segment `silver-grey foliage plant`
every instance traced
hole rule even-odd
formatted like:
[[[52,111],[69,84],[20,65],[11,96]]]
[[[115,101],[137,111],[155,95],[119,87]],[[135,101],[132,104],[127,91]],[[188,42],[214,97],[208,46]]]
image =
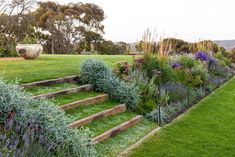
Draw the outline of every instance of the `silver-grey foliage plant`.
[[[129,109],[135,109],[138,104],[140,100],[140,91],[138,87],[131,84],[129,84],[121,80],[113,74],[110,68],[109,68],[103,63],[99,61],[92,59],[87,59],[82,63],[80,73],[80,78],[83,83],[89,83],[93,84],[96,90],[99,91],[109,94],[110,98],[114,100],[118,101],[121,103],[126,103]]]
[[[74,130],[67,127],[69,121],[62,110],[60,110],[57,106],[50,102],[45,100],[35,100],[31,98],[31,96],[24,92],[21,88],[14,84],[9,84],[5,82],[1,77],[0,80],[0,123],[3,123],[7,116],[9,112],[15,111],[15,120],[26,128],[28,127],[29,120],[32,126],[36,126],[34,125],[40,126],[40,132],[36,135],[35,139],[43,139],[43,141],[36,141],[41,143],[47,148],[49,152],[59,153],[61,149],[66,156],[94,156],[95,152],[94,148],[90,142],[89,135],[89,130],[84,130],[76,129]]]

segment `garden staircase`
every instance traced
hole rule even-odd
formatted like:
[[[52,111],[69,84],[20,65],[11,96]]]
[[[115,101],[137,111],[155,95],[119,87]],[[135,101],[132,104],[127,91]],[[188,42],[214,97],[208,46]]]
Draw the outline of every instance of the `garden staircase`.
[[[71,121],[67,126],[74,129],[84,126],[89,128],[94,131],[94,135],[92,137],[92,141],[96,144],[106,140],[117,135],[121,133],[125,134],[126,130],[137,125],[143,121],[143,116],[135,114],[127,110],[126,104],[119,104],[109,99],[108,94],[98,93],[94,92],[92,85],[88,84],[84,85],[75,85],[71,88],[61,89],[60,90],[58,86],[65,84],[76,84],[79,82],[79,78],[76,76],[48,80],[24,84],[20,85],[25,88],[26,91],[33,91],[32,94],[34,99],[48,98],[55,102],[64,111]],[[46,91],[50,91],[50,88],[54,88],[56,85],[56,91],[48,92]],[[43,88],[47,89],[44,94]],[[41,90],[39,95],[37,90]]]

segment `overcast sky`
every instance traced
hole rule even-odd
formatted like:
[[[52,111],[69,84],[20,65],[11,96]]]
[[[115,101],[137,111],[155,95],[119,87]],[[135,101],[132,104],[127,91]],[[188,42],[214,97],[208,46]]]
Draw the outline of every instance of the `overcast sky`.
[[[152,30],[156,29],[159,36],[180,38],[189,41],[196,41],[204,39],[218,40],[227,39],[235,39],[235,0],[53,0],[60,3],[77,2],[83,2],[94,3],[102,7],[105,13],[106,18],[103,23],[105,27],[105,38],[117,41],[134,42],[140,40],[145,29],[149,28]]]

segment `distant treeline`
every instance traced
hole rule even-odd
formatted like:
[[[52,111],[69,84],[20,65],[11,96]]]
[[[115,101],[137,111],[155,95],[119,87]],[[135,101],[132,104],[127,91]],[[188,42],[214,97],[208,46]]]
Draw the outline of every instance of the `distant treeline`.
[[[13,0],[15,1],[2,0],[0,4],[0,56],[16,56],[15,48],[16,44],[20,43],[23,44],[32,44],[39,43],[43,45],[44,53],[57,54],[79,54],[83,52],[95,52],[103,54],[117,54],[126,52],[127,47],[126,43],[120,42],[116,45],[111,41],[107,41],[103,38],[104,28],[102,22],[105,18],[104,11],[98,6],[94,4],[77,2],[78,3],[71,3],[64,5],[54,2],[40,2],[38,3],[34,0]]]

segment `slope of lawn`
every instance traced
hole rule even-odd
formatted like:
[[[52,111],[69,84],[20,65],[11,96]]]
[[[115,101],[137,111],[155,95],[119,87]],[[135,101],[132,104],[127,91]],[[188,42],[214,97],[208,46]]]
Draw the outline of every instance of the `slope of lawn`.
[[[0,62],[0,73],[4,73],[4,78],[9,81],[15,80],[17,78],[20,83],[32,82],[42,80],[61,77],[73,75],[78,75],[80,67],[81,62],[88,58],[94,58],[99,60],[104,61],[104,63],[111,67],[117,62],[122,61],[132,61],[132,56],[126,55],[41,55],[38,59],[34,60],[12,61],[5,62],[1,61]]]
[[[235,78],[234,78],[222,87],[218,89],[213,93],[209,96],[200,102],[197,106],[180,118],[171,124],[162,128],[162,130],[151,138],[146,141],[139,147],[132,152],[129,156],[134,157],[178,157],[193,157],[197,156],[210,157],[234,157],[235,155],[235,88]]]

